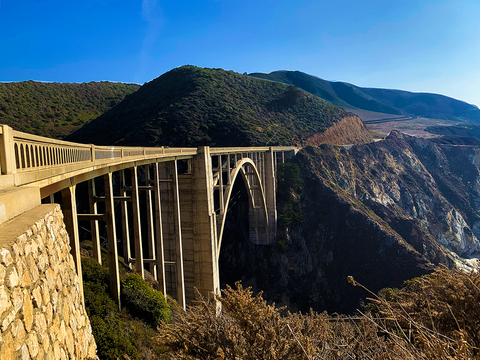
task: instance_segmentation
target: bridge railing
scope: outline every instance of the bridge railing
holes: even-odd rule
[[[90,144],[82,144],[48,138],[16,131],[5,125],[0,125],[0,176],[0,188],[15,185],[21,185],[33,181],[37,181],[41,178],[48,177],[48,170],[55,170],[63,172],[109,163],[129,161],[136,159],[142,159],[183,155],[196,155],[197,148],[141,147],[98,146]],[[10,181],[1,179],[8,177]]]
[[[82,144],[48,138],[16,131],[6,125],[0,125],[0,189],[12,186],[18,186],[42,180],[54,176],[101,165],[120,163],[135,160],[177,156],[192,156],[197,154],[197,148],[144,147],[97,146],[90,144]],[[268,147],[236,147],[210,148],[210,155],[216,155],[242,153],[247,154],[270,151],[295,151],[296,147]]]

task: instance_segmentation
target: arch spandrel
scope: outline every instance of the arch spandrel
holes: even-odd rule
[[[252,216],[250,217],[254,222],[253,226],[255,230],[255,239],[250,238],[251,241],[257,244],[268,244],[268,216],[264,190],[260,175],[256,166],[253,160],[249,158],[244,158],[237,161],[236,166],[230,171],[230,183],[224,187],[224,212],[217,215],[218,249],[217,257],[220,252],[223,235],[224,227],[228,210],[228,205],[236,179],[240,175],[244,182],[247,191],[249,202],[249,209]],[[214,181],[213,186],[218,185],[219,181],[220,171],[214,175]],[[248,175],[252,175],[255,185],[251,184]],[[247,173],[246,167],[250,167],[251,171]]]

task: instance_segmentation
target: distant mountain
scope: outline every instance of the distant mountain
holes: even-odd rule
[[[297,71],[276,71],[268,74],[262,73],[252,73],[248,76],[299,86],[298,87],[336,105],[346,108],[355,108],[382,113],[425,117],[461,121],[480,122],[480,109],[474,105],[442,95],[426,93],[416,93],[400,90],[369,88],[363,88],[344,82],[331,82]]]
[[[340,143],[372,141],[369,133],[358,117],[294,86],[256,79],[230,71],[184,66],[170,71],[144,85],[136,92],[129,96],[114,108],[84,126],[67,138],[72,141],[109,145],[188,146],[208,145],[215,146],[238,146],[279,144],[283,145],[328,142],[321,135],[334,125],[341,127],[351,127],[353,136],[349,138],[340,135],[341,131],[329,131]]]
[[[90,120],[97,117],[121,101],[128,95],[136,91],[141,86],[134,84],[128,84],[107,82],[71,83],[47,83],[29,81],[25,82],[0,83],[0,123],[8,125],[17,130],[38,135],[56,138],[61,138],[75,130]]]

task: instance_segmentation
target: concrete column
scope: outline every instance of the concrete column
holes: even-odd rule
[[[155,241],[156,249],[156,275],[157,281],[161,284],[163,294],[166,295],[165,261],[164,250],[163,235],[162,212],[161,200],[160,179],[159,163],[154,163],[154,195],[155,215],[156,237]]]
[[[276,157],[274,152],[271,147],[265,155],[265,180],[264,189],[266,201],[268,215],[269,231],[269,242],[272,243],[276,236],[277,222],[276,199]]]
[[[122,201],[120,205],[121,209],[122,219],[122,239],[124,264],[130,267],[131,252],[130,247],[130,241],[128,209],[128,201]],[[125,188],[126,186],[125,170],[120,170],[120,196],[127,196],[127,192]]]
[[[155,238],[154,230],[155,224],[153,218],[152,192],[153,190],[147,189],[146,192],[147,219],[147,255],[146,255],[148,259],[156,259],[155,248],[154,244]],[[145,185],[150,187],[151,183],[150,176],[151,178],[150,170],[150,166],[148,163],[145,167]],[[148,269],[157,281],[156,267],[156,263],[148,263]]]
[[[224,214],[225,210],[224,197],[223,178],[223,172],[222,155],[218,155],[218,168],[219,178],[218,182],[219,190],[220,213],[220,217]]]
[[[227,185],[230,186],[231,184],[231,155],[229,154],[227,154],[227,174],[228,178],[227,181]]]
[[[176,266],[177,288],[177,300],[179,305],[184,309],[186,308],[185,287],[184,277],[183,256],[182,234],[181,227],[181,219],[180,204],[179,189],[178,176],[177,159],[173,163],[173,178],[174,212],[175,243],[176,251]]]
[[[138,180],[137,171],[137,167],[135,166],[130,169],[131,173],[132,193],[133,220],[134,233],[135,251],[135,270],[143,279],[144,277],[143,248],[142,247],[141,221],[140,219],[139,196]]]
[[[214,203],[212,168],[210,152],[208,147],[198,147],[193,166],[194,170],[193,188],[194,194],[194,232],[195,250],[194,254],[195,258],[195,281],[196,287],[203,296],[207,297],[211,297],[213,293],[220,293],[220,283],[218,265],[218,256],[219,254]]]
[[[6,125],[1,125],[0,142],[0,174],[3,175],[12,174],[16,173],[16,164],[14,146],[13,132],[11,128]],[[21,161],[19,158],[19,162],[21,165]],[[20,156],[20,152],[18,155]],[[17,150],[20,151],[20,149]]]
[[[82,296],[82,302],[84,303],[83,281],[82,274],[80,250],[80,246],[78,230],[78,223],[76,203],[75,192],[76,186],[74,185],[61,190],[62,198],[62,209],[65,224],[70,240],[71,253],[73,257],[80,286],[80,293]]]
[[[98,220],[90,220],[91,228],[91,238],[93,250],[93,256],[96,261],[100,264],[102,264],[101,252],[101,248],[99,235]],[[95,179],[88,180],[89,207],[90,209],[90,214],[98,214],[97,207],[96,194],[95,183]]]
[[[110,289],[111,295],[118,304],[119,309],[121,309],[120,294],[120,284],[118,260],[117,243],[114,207],[114,200],[112,180],[112,173],[104,174],[105,202],[105,221],[107,225],[108,252],[109,254],[108,263],[110,279]]]

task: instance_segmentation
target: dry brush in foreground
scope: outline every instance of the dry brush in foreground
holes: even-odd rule
[[[160,326],[158,339],[171,350],[171,359],[243,359],[247,360],[268,359],[403,359],[480,359],[479,351],[480,309],[478,305],[480,300],[480,275],[466,274],[442,268],[432,274],[411,282],[403,289],[389,293],[389,300],[376,295],[372,300],[376,313],[366,313],[358,318],[329,318],[326,313],[293,314],[266,303],[261,294],[254,297],[250,288],[244,289],[238,282],[235,289],[228,287],[223,292],[223,297],[217,296],[218,303],[199,296],[197,302],[185,312],[177,312],[175,324]],[[348,279],[353,285],[360,286],[352,277]]]

